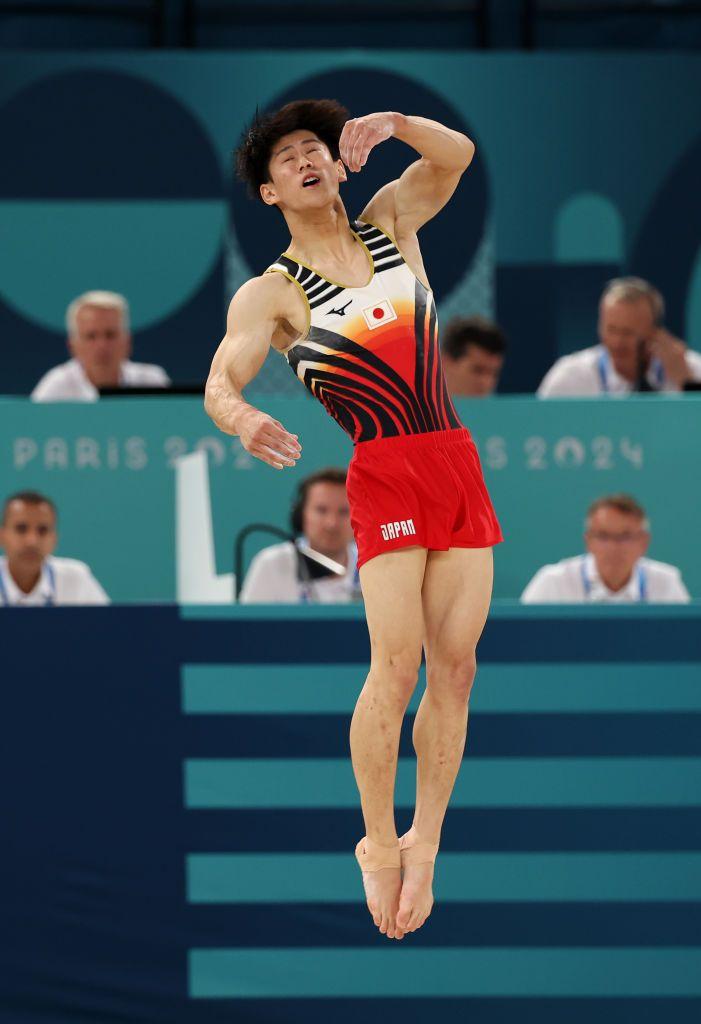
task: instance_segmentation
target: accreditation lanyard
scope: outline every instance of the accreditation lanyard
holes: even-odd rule
[[[646,575],[642,566],[638,564],[636,575],[638,586],[638,600],[641,602],[647,602],[648,598],[647,582]],[[580,567],[581,576],[584,592],[585,600],[591,600],[592,585],[587,573],[585,560],[582,560]]]
[[[49,585],[49,593],[44,601],[44,606],[53,606],[55,603],[56,587],[55,574],[51,564],[45,563],[47,577]],[[10,601],[6,585],[3,576],[3,571],[0,567],[0,604],[10,608]]]
[[[605,349],[600,352],[597,365],[601,389],[603,393],[608,394],[610,390],[609,385],[609,377],[611,369],[611,363],[608,351]],[[652,359],[651,366],[657,387],[661,387],[664,382],[664,372],[663,367],[658,359]]]

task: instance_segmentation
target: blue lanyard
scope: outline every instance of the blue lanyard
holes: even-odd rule
[[[56,584],[54,571],[49,562],[45,563],[50,590],[50,592],[44,602],[44,606],[52,606],[55,604]],[[9,598],[3,577],[2,569],[0,569],[0,604],[9,607],[10,603]]]
[[[638,565],[636,574],[637,578],[639,595],[638,600],[641,602],[647,602],[648,598],[647,580],[646,575],[642,566]],[[581,577],[584,591],[585,600],[590,600],[592,587],[586,571],[585,561],[583,559],[580,566]]]
[[[609,393],[608,379],[610,367],[610,358],[608,350],[604,349],[600,352],[597,364],[599,378],[602,392],[606,394]],[[664,381],[664,371],[662,365],[659,360],[653,359],[651,364],[655,377],[657,386],[661,386]]]

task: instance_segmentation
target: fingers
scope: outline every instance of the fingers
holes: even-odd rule
[[[339,151],[341,158],[351,172],[359,172],[367,159],[368,155],[374,144],[371,139],[374,130],[368,125],[356,120],[346,122],[339,141]]]
[[[277,469],[282,469],[286,467],[293,467],[296,463],[295,459],[278,451],[271,447],[261,444],[252,446],[249,450],[250,454]]]

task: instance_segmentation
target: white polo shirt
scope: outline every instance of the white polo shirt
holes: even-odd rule
[[[599,576],[593,555],[588,554],[562,560],[555,564],[546,565],[537,572],[521,595],[521,602],[528,604],[567,603],[689,603],[690,596],[682,580],[680,570],[672,565],[645,558],[639,559],[634,568],[629,581],[621,590],[615,592],[608,589]]]
[[[30,396],[32,400],[40,402],[67,401],[96,401],[99,397],[98,389],[89,380],[80,362],[73,358],[48,371],[38,382]],[[132,362],[127,360],[121,364],[120,383],[124,387],[135,386],[165,387],[170,384],[170,379],[164,369],[158,365]]]
[[[290,541],[264,548],[252,560],[240,594],[240,602],[245,604],[268,603],[287,603],[291,604],[312,603],[348,603],[359,599],[359,587],[357,571],[357,548],[352,542],[348,547],[348,564],[345,576],[330,576],[308,582],[298,580],[298,556],[294,546]]]
[[[575,397],[608,394],[615,396],[627,395],[633,391],[633,384],[616,372],[607,350],[603,345],[598,345],[560,357],[546,374],[537,391],[539,398],[560,397]],[[663,370],[658,361],[653,359],[647,373],[647,379],[653,389],[665,392],[673,392],[679,389],[665,380]],[[701,382],[701,354],[689,348],[686,353],[686,359],[692,379]]]
[[[30,607],[60,605],[106,605],[110,603],[107,595],[86,564],[78,560],[51,556],[44,561],[40,578],[31,592],[27,594],[20,590],[7,568],[7,559],[3,555],[0,559],[0,607],[11,606]]]

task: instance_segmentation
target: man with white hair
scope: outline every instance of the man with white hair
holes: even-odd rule
[[[47,372],[40,380],[30,396],[34,401],[96,401],[102,387],[127,387],[140,386],[165,387],[171,382],[164,369],[156,365],[132,362],[129,358],[132,346],[129,324],[129,309],[126,299],[117,293],[102,291],[92,291],[80,295],[68,306],[66,317],[68,348],[72,358]]]
[[[571,603],[688,603],[690,598],[678,567],[646,557],[651,538],[649,522],[641,505],[628,494],[613,494],[598,499],[591,504],[587,513],[584,537],[586,553],[541,567],[524,590],[520,600],[526,604]]]
[[[701,381],[701,354],[688,348],[686,344],[663,327],[664,301],[661,293],[645,280],[633,276],[613,279],[607,285],[600,300],[598,329],[600,344],[559,358],[545,376],[537,392],[540,398],[603,395],[621,396],[634,392],[680,392],[687,383]]]

